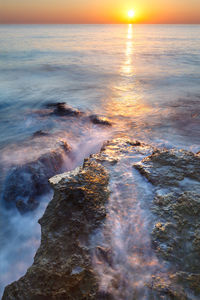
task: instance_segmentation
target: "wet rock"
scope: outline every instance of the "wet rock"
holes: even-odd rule
[[[173,291],[173,299],[193,299],[188,296],[188,290],[192,297],[200,297],[199,281],[200,275],[199,269],[200,259],[200,159],[199,155],[183,150],[163,150],[155,150],[154,153],[133,166],[155,186],[155,197],[152,206],[152,212],[156,215],[156,220],[152,232],[152,243],[158,255],[166,261],[170,262],[176,271],[175,275],[170,275],[167,291]],[[159,285],[156,278],[157,283],[152,286],[157,290]],[[158,280],[164,282],[162,278]],[[178,293],[182,289],[181,295]]]
[[[111,293],[103,291],[101,291],[97,293],[96,299],[99,300],[114,300],[115,299],[113,295]]]
[[[64,140],[60,140],[58,143],[61,148],[66,152],[70,152],[72,150],[71,146],[67,143],[68,142]]]
[[[65,102],[59,102],[57,103],[50,103],[45,106],[48,108],[54,108],[53,112],[51,114],[59,116],[80,116],[82,114],[79,110],[71,108],[72,107],[67,106]]]
[[[42,130],[40,130],[36,131],[33,135],[33,137],[40,137],[46,136],[50,135],[46,132]]]
[[[183,272],[179,271],[181,272],[177,272],[171,276],[171,280],[172,280],[180,286],[181,285],[185,286],[186,288],[191,290],[195,292],[193,293],[198,296],[195,298],[198,299],[200,294],[200,274],[198,273],[187,272]]]
[[[134,165],[140,172],[143,175],[152,183],[155,185],[161,185],[162,187],[171,185],[176,186],[185,178],[189,178],[198,181],[200,177],[200,167],[199,169],[200,161],[200,156],[188,151],[172,149],[173,150],[167,150],[156,150],[153,154],[142,160],[143,161]]]
[[[200,261],[200,196],[199,157],[191,152],[176,150],[157,150],[152,147],[136,141],[131,141],[124,139],[117,139],[105,143],[100,152],[84,160],[83,166],[72,171],[57,175],[49,180],[54,190],[54,196],[40,221],[42,232],[41,244],[35,256],[33,265],[28,269],[26,274],[19,280],[7,286],[4,292],[3,300],[43,299],[56,300],[116,299],[116,295],[124,295],[124,290],[127,286],[125,277],[121,278],[121,274],[115,270],[113,249],[91,243],[91,239],[100,231],[104,223],[106,215],[106,207],[113,181],[122,180],[120,160],[123,164],[127,157],[131,158],[132,163],[146,157],[139,163],[135,163],[136,169],[150,181],[154,184],[155,196],[153,203],[149,200],[154,222],[151,235],[153,249],[161,261],[161,267],[164,260],[169,268],[164,268],[159,273],[157,268],[150,273],[152,280],[147,276],[148,285],[143,287],[145,280],[139,281],[139,287],[149,291],[148,295],[141,294],[137,286],[137,273],[132,275],[134,281],[131,281],[129,270],[124,270],[133,286],[136,279],[136,284],[132,299],[152,299],[181,300],[200,299],[200,273],[198,268]],[[107,265],[112,271],[113,277],[109,280],[110,273],[106,273],[108,280],[108,289],[99,287],[99,276],[93,264],[94,254],[97,261],[102,265],[103,270]],[[130,196],[130,188],[135,185],[130,177],[124,186],[129,190],[128,196],[123,189],[123,199]],[[128,258],[120,256],[116,262],[124,264]],[[123,175],[127,178],[127,168]],[[137,268],[140,269],[140,263],[136,263]],[[139,257],[141,264],[143,257]],[[117,291],[115,296],[112,291]],[[151,266],[147,264],[148,270]]]
[[[175,281],[175,280],[171,278],[171,281],[169,278],[165,277],[164,278],[160,276],[152,276],[152,281],[151,286],[149,286],[150,291],[149,299],[161,299],[172,300],[170,299],[177,300],[188,300],[187,296],[183,289]]]
[[[39,196],[49,191],[50,187],[48,180],[50,177],[60,172],[62,168],[65,158],[71,148],[66,141],[60,141],[60,144],[58,148],[48,152],[37,159],[37,160],[13,167],[9,172],[6,178],[4,186],[5,186],[2,197],[4,203],[7,209],[16,206],[21,213],[24,213],[31,210],[35,209],[39,203],[36,199]]]
[[[63,106],[67,103],[63,102],[51,102],[44,105],[46,106],[44,107],[49,108],[56,108],[58,106],[62,106],[63,104]]]
[[[132,146],[142,146],[142,143],[136,140],[137,141],[128,141],[128,143]]]
[[[112,123],[105,118],[104,117],[100,117],[97,115],[92,115],[90,116],[89,117],[90,121],[94,124],[106,126],[112,126]]]
[[[187,191],[178,195],[174,193],[171,193],[164,196],[159,196],[159,209],[157,206],[158,203],[157,196],[154,203],[155,205],[154,210],[164,221],[156,223],[152,233],[153,240],[157,241],[157,245],[156,249],[161,256],[172,262],[182,271],[195,272],[199,271],[200,256],[199,255],[200,251],[199,236],[200,224],[199,220],[200,214],[200,194],[191,191]]]
[[[65,102],[58,102],[56,103],[47,103],[45,106],[46,108],[51,110],[50,115],[63,116],[75,117],[79,117],[84,116],[84,113],[67,105]],[[92,115],[88,116],[86,115],[84,120],[88,122],[88,120],[94,124],[98,125],[107,126],[112,126],[112,124],[109,120],[104,117],[103,117],[96,115]]]
[[[49,204],[43,216],[39,221],[42,229],[42,235],[41,244],[35,256],[33,265],[27,271],[26,275],[17,281],[6,287],[3,298],[8,300],[13,299],[17,300],[28,299],[68,300],[105,299],[114,300],[115,298],[110,291],[102,290],[99,286],[99,277],[93,264],[94,252],[95,252],[100,261],[105,261],[107,265],[113,268],[113,254],[110,249],[102,246],[91,243],[91,239],[101,228],[106,216],[106,206],[110,193],[108,188],[112,175],[112,170],[124,156],[132,151],[139,152],[143,154],[152,153],[152,148],[147,146],[132,146],[130,141],[121,139],[117,139],[106,143],[98,154],[92,155],[84,161],[83,167],[78,168],[73,171],[57,175],[49,180],[54,190],[54,196],[52,200]],[[120,283],[120,278],[117,272],[110,284],[118,290]]]
[[[55,191],[53,199],[49,204],[43,216],[39,221],[42,228],[41,244],[35,256],[33,264],[22,278],[6,287],[2,300],[6,300],[13,299],[18,300],[27,299],[70,300],[97,299],[98,289],[97,278],[92,267],[91,254],[91,247],[89,241],[90,234],[100,225],[106,214],[105,204],[109,195],[108,187],[109,177],[104,167],[100,164],[93,160],[88,160],[82,168],[78,168],[71,172],[58,175],[49,180]]]

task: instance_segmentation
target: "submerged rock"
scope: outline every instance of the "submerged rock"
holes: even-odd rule
[[[112,123],[106,118],[102,116],[100,116],[96,114],[92,115],[88,115],[88,114],[81,111],[77,109],[71,107],[64,102],[57,102],[53,103],[49,103],[45,104],[46,109],[44,110],[37,111],[40,115],[47,116],[51,115],[52,116],[71,117],[82,117],[81,121],[82,120],[84,120],[86,122],[91,122],[96,125],[109,126],[107,127],[112,126]],[[42,136],[42,131],[39,131],[35,133],[38,137],[41,133]]]
[[[33,135],[34,139],[36,137],[41,137],[50,135],[49,134],[49,133],[42,130],[39,130],[33,133]]]
[[[92,123],[94,124],[106,126],[112,126],[112,123],[105,118],[106,117],[101,117],[97,115],[92,115],[89,117]]]
[[[65,157],[71,149],[66,141],[60,141],[60,144],[58,148],[48,152],[39,157],[38,159],[27,163],[23,165],[18,165],[10,169],[5,181],[5,187],[3,193],[2,198],[6,207],[9,208],[13,207],[15,205],[20,212],[23,213],[27,212],[36,208],[39,203],[36,198],[37,197],[49,191],[50,187],[48,180],[50,177],[60,172],[62,169]]]
[[[61,106],[67,104],[64,102],[49,102],[51,103],[47,103],[46,102],[45,107],[50,108],[54,107],[52,108],[54,108],[60,105]]]
[[[79,110],[72,108],[68,106],[67,105],[65,102],[60,102],[56,103],[50,103],[45,106],[48,108],[52,108],[54,109],[52,113],[51,114],[59,116],[80,116],[82,114]]]

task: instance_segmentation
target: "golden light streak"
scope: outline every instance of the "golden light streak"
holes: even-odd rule
[[[132,61],[133,45],[133,39],[132,24],[129,24],[128,27],[127,40],[126,45],[126,49],[125,53],[126,55],[126,59],[124,64],[122,68],[122,72],[127,76],[132,76]]]

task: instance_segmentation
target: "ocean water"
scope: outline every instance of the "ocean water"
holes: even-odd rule
[[[53,25],[44,26],[36,25],[21,26],[21,25],[0,26],[0,119],[1,123],[0,142],[1,148],[28,137],[37,129],[59,129],[59,124],[54,125],[52,121],[37,122],[31,114],[35,109],[40,109],[44,103],[54,101],[66,102],[76,108],[94,113],[100,113],[113,119],[117,133],[125,133],[141,139],[157,143],[163,143],[186,148],[197,145],[199,140],[200,56],[200,26],[160,25]]]
[[[58,140],[65,139],[73,147],[73,159],[66,161],[65,169],[71,169],[80,164],[85,156],[100,149],[103,142],[109,138],[125,136],[159,146],[183,148],[196,152],[200,150],[200,25],[133,25],[0,25],[0,162],[1,172],[0,179],[1,191],[3,191],[7,172],[13,166],[25,163],[56,147]],[[7,284],[23,275],[33,259],[34,254],[40,242],[40,228],[37,223],[52,195],[51,193],[42,198],[41,204],[35,212],[21,216],[17,210],[6,211],[2,202],[1,217],[3,225],[0,232],[2,243],[0,261],[2,278],[1,289]],[[46,104],[64,101],[70,106],[83,112],[84,118],[65,118],[46,114]],[[112,122],[112,127],[101,126],[93,124],[86,117],[92,114],[97,114],[106,118]],[[49,136],[33,139],[33,133],[39,130],[47,132]]]

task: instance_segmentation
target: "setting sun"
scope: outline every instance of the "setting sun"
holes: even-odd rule
[[[129,18],[133,18],[135,16],[135,12],[133,10],[129,10],[128,12],[128,16]]]

